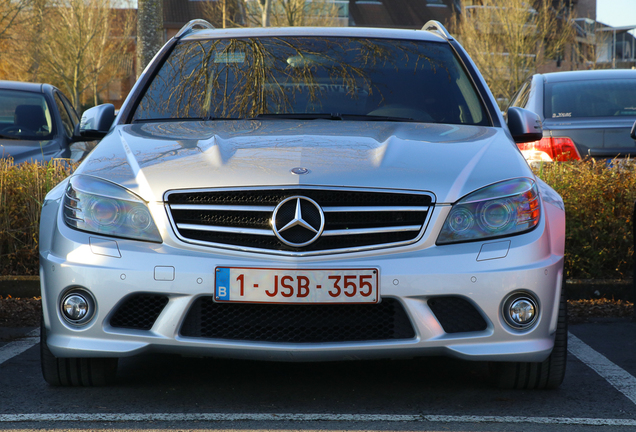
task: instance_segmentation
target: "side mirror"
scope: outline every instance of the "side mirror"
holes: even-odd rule
[[[508,127],[516,143],[523,143],[541,140],[543,136],[542,122],[539,115],[531,111],[517,107],[510,107],[507,112],[507,121]]]
[[[632,127],[631,132],[631,138],[635,140],[636,140],[636,121]]]
[[[81,140],[98,140],[103,138],[109,131],[115,119],[115,112],[114,105],[110,104],[103,104],[89,109],[84,112],[81,118],[80,124],[76,128],[75,135]]]

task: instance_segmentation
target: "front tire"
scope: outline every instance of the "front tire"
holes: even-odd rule
[[[565,286],[563,286],[560,299],[558,321],[553,351],[545,361],[541,362],[491,362],[489,366],[491,377],[498,388],[505,389],[555,389],[559,387],[565,376],[567,357],[567,336],[568,332],[567,313],[567,301],[565,293]]]
[[[42,319],[40,329],[40,343],[41,367],[44,379],[47,383],[53,386],[84,386],[88,387],[97,386],[104,386],[110,384],[115,381],[118,359],[116,358],[58,358],[53,355],[47,344],[47,335],[43,320]]]

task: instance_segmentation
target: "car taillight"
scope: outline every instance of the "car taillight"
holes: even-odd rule
[[[582,160],[574,143],[570,138],[564,137],[545,137],[538,141],[516,144],[528,162],[552,161]]]

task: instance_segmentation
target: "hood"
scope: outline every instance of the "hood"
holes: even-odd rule
[[[60,157],[60,144],[55,140],[35,141],[19,140],[0,140],[0,158],[13,158],[15,164],[24,162],[35,161],[45,161],[55,157]]]
[[[433,192],[438,203],[452,203],[479,187],[524,174],[529,177],[533,176],[527,164],[509,137],[501,128],[413,123],[366,122],[317,120],[309,121],[283,120],[252,121],[235,121],[150,123],[118,126],[104,139],[75,172],[95,176],[123,185],[148,201],[161,201],[167,190],[207,188],[290,186],[323,186],[413,190]],[[303,168],[309,171],[301,176],[291,173],[293,168]]]

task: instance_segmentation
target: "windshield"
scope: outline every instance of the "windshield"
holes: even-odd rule
[[[53,129],[51,115],[47,102],[42,94],[21,91],[5,90],[0,90],[0,137],[5,139],[20,140],[51,140]]]
[[[477,125],[488,124],[481,101],[466,74],[447,44],[418,41],[321,37],[266,37],[256,38],[183,41],[178,44],[153,80],[135,112],[134,122],[173,119],[238,119],[271,118],[410,121]]]
[[[591,80],[554,83],[546,85],[545,93],[545,119],[591,117],[636,116],[636,79],[609,79],[607,80]]]

